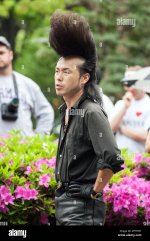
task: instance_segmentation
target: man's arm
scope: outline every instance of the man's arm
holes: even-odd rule
[[[109,182],[113,175],[114,174],[111,169],[105,168],[107,169],[99,170],[95,184],[93,189],[95,192],[99,192],[103,191],[104,188]]]
[[[101,110],[96,109],[93,105],[93,110],[87,113],[86,118],[86,123],[88,130],[90,139],[92,143],[94,151],[98,159],[97,164],[97,169],[102,170],[106,168],[110,169],[114,173],[118,172],[118,171],[122,170],[121,164],[122,165],[123,164],[123,160],[120,156],[120,151],[117,146],[116,141],[113,134],[109,124],[108,120],[104,115]]]
[[[146,152],[150,153],[150,131],[149,131],[146,141],[145,147],[146,151]]]
[[[46,98],[43,94],[40,88],[39,89],[38,85],[35,91],[34,104],[34,108],[33,110],[36,121],[36,128],[35,132],[41,134],[47,134],[49,135],[51,130],[53,126],[54,116],[54,111],[52,107]]]
[[[125,135],[130,138],[136,141],[143,142],[147,141],[146,140],[147,135],[147,131],[136,131],[129,128],[128,128],[121,126],[120,128],[120,132],[124,135]]]
[[[125,105],[124,105],[122,109],[110,120],[110,125],[113,132],[117,132],[122,122],[122,120],[125,114],[127,109]]]
[[[111,118],[110,119],[110,125],[113,132],[119,131],[117,130],[119,129],[122,122],[124,116],[127,110],[131,104],[133,97],[131,93],[129,92],[127,92],[123,97],[123,103],[121,107],[117,113]]]

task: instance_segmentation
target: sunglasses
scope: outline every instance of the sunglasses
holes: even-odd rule
[[[135,84],[135,82],[138,80],[133,80],[129,81],[124,81],[123,84],[125,87],[130,87]]]

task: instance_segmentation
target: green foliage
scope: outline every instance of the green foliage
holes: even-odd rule
[[[5,136],[5,138],[0,138],[0,187],[2,196],[0,198],[0,214],[1,212],[0,220],[8,221],[9,224],[41,224],[42,215],[47,215],[47,224],[48,222],[48,216],[50,219],[54,218],[54,191],[57,185],[55,179],[54,175],[55,159],[57,147],[57,144],[54,136],[43,136],[37,135],[33,137],[28,137],[24,138],[20,136],[18,132],[13,131],[11,135]],[[13,204],[10,200],[7,202],[8,195],[10,199],[13,199]],[[18,188],[22,188],[22,191],[17,191]],[[44,182],[43,177],[46,178]],[[43,181],[41,184],[41,179]],[[18,195],[19,193],[20,197]]]
[[[3,0],[0,6],[0,17],[1,21],[0,26],[1,33],[7,34],[14,43],[14,48],[16,53],[15,60],[15,69],[20,72],[30,77],[39,84],[45,95],[52,104],[56,112],[56,118],[58,114],[57,109],[61,101],[56,96],[54,88],[54,69],[58,58],[48,44],[49,27],[50,17],[55,10],[60,9],[63,11],[74,11],[79,13],[84,16],[89,21],[91,29],[93,33],[97,48],[98,58],[98,65],[102,68],[103,76],[101,86],[106,94],[113,96],[116,100],[122,96],[123,89],[119,81],[123,78],[124,72],[127,66],[135,65],[148,66],[150,63],[149,52],[150,48],[149,37],[150,32],[149,27],[149,15],[150,11],[149,0],[143,0],[142,4],[140,0],[132,1],[125,1],[117,0],[113,1],[107,0],[94,0],[91,2],[88,0],[74,2],[73,0],[52,0],[48,1],[36,0]],[[118,25],[117,20],[121,18],[135,20],[135,28],[131,25]]]

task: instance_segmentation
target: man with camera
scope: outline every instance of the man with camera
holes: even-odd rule
[[[20,130],[21,135],[26,136],[30,136],[36,134],[49,134],[52,128],[54,117],[54,112],[52,107],[47,100],[41,91],[39,87],[34,81],[19,73],[13,70],[12,66],[13,54],[10,43],[8,41],[4,36],[0,36],[0,136],[4,135],[13,129]],[[34,131],[31,118],[33,114],[36,120],[36,128]]]
[[[141,152],[145,151],[145,143],[147,135],[147,131],[149,126],[150,120],[150,98],[146,93],[147,91],[144,87],[143,89],[138,86],[139,81],[146,81],[150,73],[150,67],[141,68],[140,66],[135,66],[133,67],[129,67],[125,73],[125,77],[123,78],[122,83],[126,92],[122,100],[118,101],[115,106],[113,113],[110,118],[110,122],[112,129],[116,134],[116,138],[117,142],[119,148],[127,148],[131,152]]]

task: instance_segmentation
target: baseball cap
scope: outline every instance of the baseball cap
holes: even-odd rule
[[[121,81],[123,85],[130,87],[130,86],[134,85],[139,78],[139,69],[140,71],[142,68],[140,67],[140,70],[139,68],[139,66],[133,66],[135,67],[131,67],[125,71],[124,77]]]
[[[135,71],[135,70],[128,71],[128,69],[125,73],[125,74],[124,78],[121,81],[123,84],[129,87],[132,85],[138,89],[144,90],[145,92],[149,92],[150,94],[150,67],[145,67],[140,69]]]
[[[140,89],[148,93],[150,93],[150,66],[142,68],[139,72],[139,77],[137,82],[136,80],[135,87],[138,89]]]
[[[1,43],[11,49],[11,46],[7,39],[3,36],[0,36],[0,43]]]

